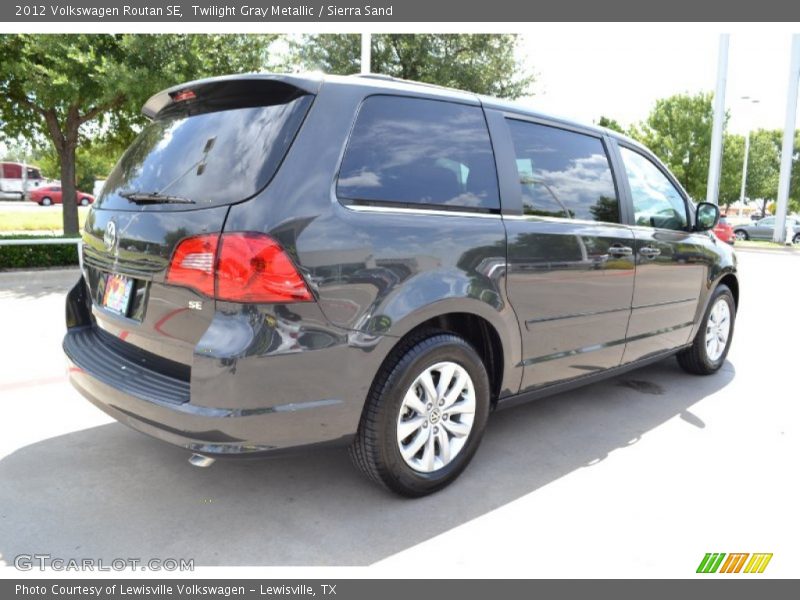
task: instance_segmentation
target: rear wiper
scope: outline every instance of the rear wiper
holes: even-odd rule
[[[133,191],[129,192],[123,192],[119,195],[136,204],[165,204],[169,203],[178,204],[194,204],[195,201],[185,197],[175,195],[161,194],[157,192],[142,192]]]

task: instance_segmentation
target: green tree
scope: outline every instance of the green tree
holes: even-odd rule
[[[800,129],[795,134],[793,161],[792,172],[790,182],[789,207],[789,212],[795,214],[800,214]]]
[[[371,72],[512,99],[527,95],[535,78],[518,64],[515,53],[518,40],[516,35],[470,34],[383,34],[372,36]],[[290,63],[307,70],[318,70],[335,74],[352,74],[360,71],[360,34],[324,34],[303,36],[299,42],[293,43],[289,55]]]
[[[605,116],[601,116],[598,121],[597,125],[623,134],[627,134],[625,129],[617,120]]]
[[[649,147],[673,172],[692,197],[702,201],[706,195],[713,118],[712,93],[692,94],[681,94],[658,100],[646,120],[624,132]],[[765,212],[768,204],[776,200],[779,174],[782,133],[777,130],[755,130],[751,134],[746,191],[746,198],[759,199],[761,212]],[[723,140],[723,153],[718,203],[726,207],[740,197],[745,141],[743,136],[725,133]],[[796,134],[790,189],[790,212],[800,212],[800,130]],[[623,131],[618,122],[603,116],[597,124],[619,131]]]
[[[765,130],[761,129],[751,132],[746,189],[747,198],[758,199],[761,203],[761,212],[765,213],[768,204],[776,199],[780,167],[780,157],[782,137],[782,132],[778,130]]]
[[[760,199],[762,211],[772,202],[777,201],[777,194],[780,170],[780,163],[783,134],[782,130],[758,130],[752,133],[751,142],[751,158],[749,162],[747,191],[749,196]],[[790,180],[788,213],[800,213],[800,130],[795,135]],[[751,174],[753,178],[751,187]]]
[[[76,157],[76,182],[78,189],[91,193],[96,179],[105,179],[112,169],[118,158],[120,151],[117,144],[108,142],[99,137],[79,146]]]
[[[696,199],[704,199],[706,195],[713,117],[712,94],[703,92],[694,95],[680,94],[658,100],[646,120],[631,132],[654,152],[670,169],[690,195]]]
[[[4,161],[32,163],[35,155],[33,150],[33,146],[26,140],[20,137],[14,138],[10,138],[6,136],[0,130],[0,149],[2,149],[2,154],[0,154],[0,160]]]
[[[602,222],[618,222],[619,218],[619,210],[618,201],[616,197],[601,196],[597,202],[589,208],[590,211],[595,220]]]
[[[0,36],[0,127],[9,138],[20,136],[29,140],[44,137],[50,141],[58,158],[63,194],[64,234],[73,235],[78,233],[78,218],[75,192],[78,175],[76,164],[78,147],[89,138],[102,136],[121,145],[130,141],[142,119],[138,112],[145,99],[162,88],[195,78],[227,73],[257,70],[264,66],[268,47],[276,36],[210,35],[171,35],[5,34]]]
[[[723,152],[718,200],[720,205],[726,207],[739,200],[741,191],[741,180],[744,156],[744,137],[736,134],[725,134],[723,140]]]

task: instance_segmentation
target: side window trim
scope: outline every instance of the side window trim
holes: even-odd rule
[[[501,210],[502,215],[506,217],[521,217],[523,214],[521,189],[519,184],[515,152],[510,130],[507,124],[507,115],[512,114],[494,109],[484,109],[495,158],[495,164],[498,176]]]
[[[508,137],[507,141],[514,161],[517,160],[508,120],[514,120],[556,129],[593,138],[600,141],[606,156],[618,204],[618,210],[619,218],[617,224],[629,224],[625,218],[632,218],[632,213],[628,208],[624,199],[622,185],[623,181],[627,188],[627,176],[625,171],[620,171],[615,161],[614,153],[619,151],[608,143],[613,139],[598,131],[552,119],[508,111],[502,113],[502,117]],[[519,191],[519,182],[516,167],[514,165],[514,185],[518,191],[519,212],[514,214],[524,215],[524,209],[522,195]],[[569,217],[548,217],[551,218],[572,221],[577,220]]]
[[[363,207],[370,208],[405,209],[423,212],[466,213],[473,213],[477,215],[500,215],[501,209],[482,207],[456,206],[428,203],[382,200],[376,200],[352,198],[340,197],[337,194],[336,199],[344,208]]]
[[[480,101],[472,102],[455,99],[433,97],[403,93],[393,93],[379,92],[366,95],[360,99],[338,159],[335,175],[332,184],[332,195],[337,204],[347,209],[354,210],[365,209],[384,210],[388,211],[397,210],[408,212],[471,214],[478,216],[491,216],[499,218],[503,211],[502,179],[499,173],[495,145],[487,113]],[[338,187],[341,171],[351,144],[359,117],[365,105],[369,100],[377,97],[390,98],[402,98],[437,102],[475,108],[481,111],[492,153],[492,163],[495,168],[495,175],[497,180],[498,208],[459,206],[413,202],[363,199],[346,197],[339,194]]]
[[[642,157],[655,167],[667,180],[673,187],[683,201],[685,214],[687,225],[684,229],[678,230],[674,230],[664,229],[664,231],[681,231],[692,232],[694,227],[694,211],[690,210],[691,202],[682,186],[658,159],[653,155],[642,151],[642,149],[624,142],[618,142],[618,148],[624,148]],[[630,189],[629,178],[620,152],[620,163],[630,200],[630,210],[631,224],[635,226],[634,218],[633,197]]]
[[[604,135],[613,175],[618,192],[620,208],[620,220],[623,225],[631,225],[634,223],[632,195],[629,184],[627,174],[625,170],[617,139],[612,136]]]

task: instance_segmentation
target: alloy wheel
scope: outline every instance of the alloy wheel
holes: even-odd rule
[[[718,298],[711,310],[706,325],[706,333],[705,337],[706,351],[708,358],[712,361],[717,361],[723,354],[727,345],[731,323],[729,305],[725,298]]]
[[[475,388],[471,377],[461,365],[448,361],[438,363],[425,369],[414,381],[404,396],[397,422],[397,441],[400,452],[406,464],[418,472],[431,473],[448,465],[465,446],[472,428],[476,407]]]

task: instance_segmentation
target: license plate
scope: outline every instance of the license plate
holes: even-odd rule
[[[133,280],[123,276],[114,274],[107,274],[104,294],[102,303],[104,307],[114,312],[124,316],[127,314],[129,302],[133,285]]]

